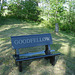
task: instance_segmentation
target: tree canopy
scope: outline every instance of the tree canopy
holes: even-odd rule
[[[0,3],[1,8],[0,15],[1,16],[3,16],[3,12],[4,14],[5,10],[8,10],[8,13],[4,16],[11,16],[16,17],[20,19],[30,20],[35,21],[39,21],[43,23],[44,25],[45,26],[49,28],[53,28],[54,29],[56,23],[58,23],[59,27],[60,30],[67,31],[67,32],[74,31],[75,33],[75,25],[74,27],[75,21],[74,22],[75,12],[75,6],[74,8],[75,4],[75,1],[73,0],[9,0],[7,3],[7,0],[0,0],[1,5]],[[5,6],[9,7],[6,9],[2,8]]]

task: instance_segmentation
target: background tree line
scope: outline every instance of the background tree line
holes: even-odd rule
[[[55,24],[58,23],[59,27],[59,29],[67,32],[71,32],[71,31],[75,32],[75,24],[74,26],[75,22],[75,6],[74,8],[75,4],[75,1],[73,0],[9,0],[9,2],[6,0],[0,0],[1,4],[0,3],[1,8],[0,13],[0,20],[2,20],[3,13],[7,12],[8,13],[4,16],[8,17],[10,16],[12,17],[21,19],[25,20],[29,20],[41,22],[43,25],[49,28],[55,29],[53,28],[55,28]],[[2,8],[5,6],[7,6],[7,9]],[[5,11],[6,10],[8,11]]]

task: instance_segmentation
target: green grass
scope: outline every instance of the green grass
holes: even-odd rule
[[[39,23],[32,22],[28,22],[15,19],[7,19],[4,23],[4,24],[0,26],[0,75],[75,75],[75,37],[71,34],[72,35],[62,32],[61,32],[57,35],[54,33],[52,29],[48,29],[43,27],[44,26],[37,24]],[[51,49],[55,49],[58,52],[63,53],[58,57],[57,55],[56,59],[57,61],[55,66],[53,67],[49,62],[49,60],[46,61],[45,59],[32,60],[28,61],[24,61],[23,64],[23,71],[21,74],[18,70],[18,67],[15,66],[15,62],[12,56],[14,54],[14,50],[12,50],[11,43],[11,38],[9,37],[14,36],[24,35],[35,34],[41,34],[43,33],[51,33],[53,41],[53,45],[51,45]],[[25,50],[19,50],[23,52],[21,53],[25,52],[29,52],[31,51],[33,52],[34,50],[38,51],[39,50],[43,50],[44,48],[44,46],[38,46],[40,47],[29,48],[23,49]]]

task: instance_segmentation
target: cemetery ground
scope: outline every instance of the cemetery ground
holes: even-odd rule
[[[20,20],[14,19],[9,19],[5,20],[4,24],[0,26],[0,75],[75,75],[75,39],[74,35],[75,35],[74,33],[70,34],[68,32],[68,34],[64,32],[59,32],[59,34],[58,35],[54,33],[55,32],[51,29],[48,29],[39,24],[35,22],[28,22]],[[18,67],[16,67],[15,62],[13,58],[14,51],[11,46],[11,38],[9,37],[13,36],[26,35],[38,34],[42,34],[45,33],[51,33],[53,42],[53,45],[51,45],[51,49],[53,49],[57,51],[55,52],[59,52],[62,54],[56,57],[57,62],[56,62],[55,66],[53,66],[51,65],[49,60],[45,60],[44,58],[42,59],[33,60],[25,61],[23,63],[23,71],[21,72],[18,71]],[[39,47],[27,48],[23,50],[19,50],[22,52],[20,53],[31,52],[37,51],[44,50],[44,46],[37,46]]]

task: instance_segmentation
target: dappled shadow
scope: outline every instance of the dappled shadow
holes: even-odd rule
[[[25,22],[24,24],[20,24],[21,22],[20,23],[18,22],[19,23],[15,22],[15,19],[14,21],[8,20],[7,24],[5,21],[4,27],[1,27],[0,34],[0,42],[1,40],[0,45],[0,60],[1,58],[0,62],[0,66],[3,68],[0,68],[1,72],[2,70],[1,75],[8,75],[10,73],[15,73],[16,70],[18,75],[20,74],[18,71],[18,69],[15,65],[14,59],[13,58],[14,50],[12,50],[11,43],[11,38],[9,37],[13,36],[26,35],[33,34],[46,33],[46,30],[41,30],[44,28],[40,27],[34,27],[34,23],[30,24],[29,24]],[[31,62],[34,62],[32,61],[25,61],[27,62],[23,62],[23,73],[22,71],[23,74],[27,72],[28,73],[29,72],[30,73],[31,72],[29,64],[30,66]]]
[[[66,71],[65,75],[72,75],[70,74],[74,75],[75,73],[75,65],[74,67],[75,63],[75,50],[73,50],[71,49],[74,48],[75,49],[74,46],[75,48],[75,38],[71,38],[69,39],[67,36],[67,40],[70,40],[67,42],[69,42],[69,43],[68,47],[69,45],[68,49],[68,53],[66,59],[65,58],[66,64]]]
[[[30,24],[25,22],[25,23],[20,22],[22,21],[17,22],[19,21],[16,22],[12,20],[11,22],[9,19],[7,23],[4,23],[8,26],[5,26],[4,30],[2,27],[0,30],[0,71],[3,71],[0,74],[3,75],[13,74],[14,75],[14,74],[19,75],[36,75],[34,74],[39,75],[60,75],[58,74],[65,75],[73,75],[75,74],[74,70],[75,72],[75,65],[74,67],[75,61],[75,49],[74,51],[75,47],[75,38],[70,36],[70,38],[67,34],[63,35],[65,34],[61,34],[57,35],[53,33],[53,32],[45,28],[41,27],[37,24],[31,22]],[[52,51],[53,49],[57,51],[55,52],[60,52],[65,55],[60,55],[59,57],[55,58],[59,60],[57,61],[55,66],[54,67],[51,65],[49,60],[41,59],[36,60],[24,61],[23,64],[23,71],[21,74],[18,70],[18,67],[15,66],[15,62],[12,56],[14,54],[14,50],[12,50],[11,43],[11,38],[9,37],[14,36],[24,35],[35,34],[40,34],[44,33],[50,33],[52,34],[53,44],[51,46]],[[22,53],[26,51],[25,50],[29,52],[34,50],[38,51],[43,50],[43,46],[41,47],[37,47],[30,49],[31,48],[26,49],[25,48],[23,52],[21,49]]]
[[[22,22],[22,20],[15,18],[7,18],[5,17],[2,19],[1,26],[6,25],[19,24],[23,23]]]
[[[7,75],[12,71],[13,67],[13,64],[14,66],[12,59],[13,61],[12,53],[13,55],[13,52],[11,48],[10,40],[5,39],[7,40],[4,39],[2,40],[0,40],[1,41],[0,44],[0,69],[1,73],[0,74],[3,75]]]
[[[51,75],[52,73],[45,71],[40,74],[42,75]]]
[[[38,34],[41,33],[39,34],[46,33],[47,33],[47,30],[43,30],[45,29],[41,27],[33,27],[32,25],[28,25],[24,24],[25,25],[13,25],[9,27],[9,26],[1,31],[0,32],[0,37],[2,38],[11,37],[9,36],[14,36],[25,35],[34,34]],[[13,27],[12,28],[12,26],[13,26]]]
[[[63,75],[75,75],[75,65],[74,67],[75,61],[75,37],[71,37],[73,36],[67,34],[63,34],[63,35],[60,34],[55,36],[58,36],[53,39],[56,44],[58,43],[63,45],[61,46],[60,51],[60,52],[65,55],[61,56],[63,57],[65,63],[64,63],[66,67],[65,70],[65,74]],[[53,35],[54,35],[54,34],[53,33]],[[66,46],[67,46],[67,47],[66,48]]]
[[[55,43],[51,45],[51,49],[57,51],[61,48],[62,44],[58,43]]]

